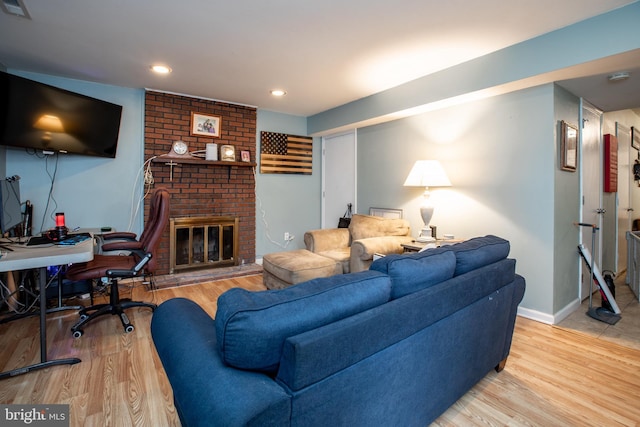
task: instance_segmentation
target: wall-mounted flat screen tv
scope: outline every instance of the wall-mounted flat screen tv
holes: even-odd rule
[[[0,145],[37,151],[69,153],[110,158],[115,158],[121,118],[122,106],[0,71]]]

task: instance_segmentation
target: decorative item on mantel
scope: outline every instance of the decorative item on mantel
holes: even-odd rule
[[[235,161],[235,149],[233,145],[222,145],[220,151],[221,149],[221,160],[224,161]]]
[[[212,161],[217,161],[218,159],[218,148],[217,144],[213,143],[207,143],[206,145],[205,156],[205,160]]]
[[[451,183],[439,161],[435,160],[417,160],[404,182],[404,186],[410,186],[425,187],[425,191],[423,195],[424,199],[420,209],[421,216],[424,222],[424,226],[416,240],[419,242],[425,242],[434,241],[435,239],[429,226],[434,211],[434,207],[430,200],[430,196],[429,187],[434,187],[451,186]]]
[[[261,131],[260,173],[304,174],[307,175],[312,175],[313,155],[313,137],[291,135],[279,133]]]

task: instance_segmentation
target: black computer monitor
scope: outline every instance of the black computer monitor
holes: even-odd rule
[[[18,175],[0,180],[0,229],[3,234],[9,231],[18,225],[22,223],[22,214],[20,196],[19,179]]]

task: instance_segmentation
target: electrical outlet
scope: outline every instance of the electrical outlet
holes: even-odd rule
[[[290,239],[290,234],[289,232],[285,232],[284,235],[284,239],[285,241],[289,241]]]

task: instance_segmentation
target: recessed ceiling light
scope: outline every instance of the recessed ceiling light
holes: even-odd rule
[[[168,74],[172,71],[170,67],[163,65],[153,65],[150,67],[152,71],[158,74]]]
[[[0,7],[5,13],[17,16],[28,19],[32,19],[31,18],[22,0],[3,0],[0,3]]]
[[[628,79],[630,77],[630,73],[628,72],[617,72],[608,76],[608,80],[612,82],[614,82]]]
[[[284,96],[286,95],[286,91],[279,89],[273,89],[275,90],[271,90],[270,92],[273,96],[280,97]]]

